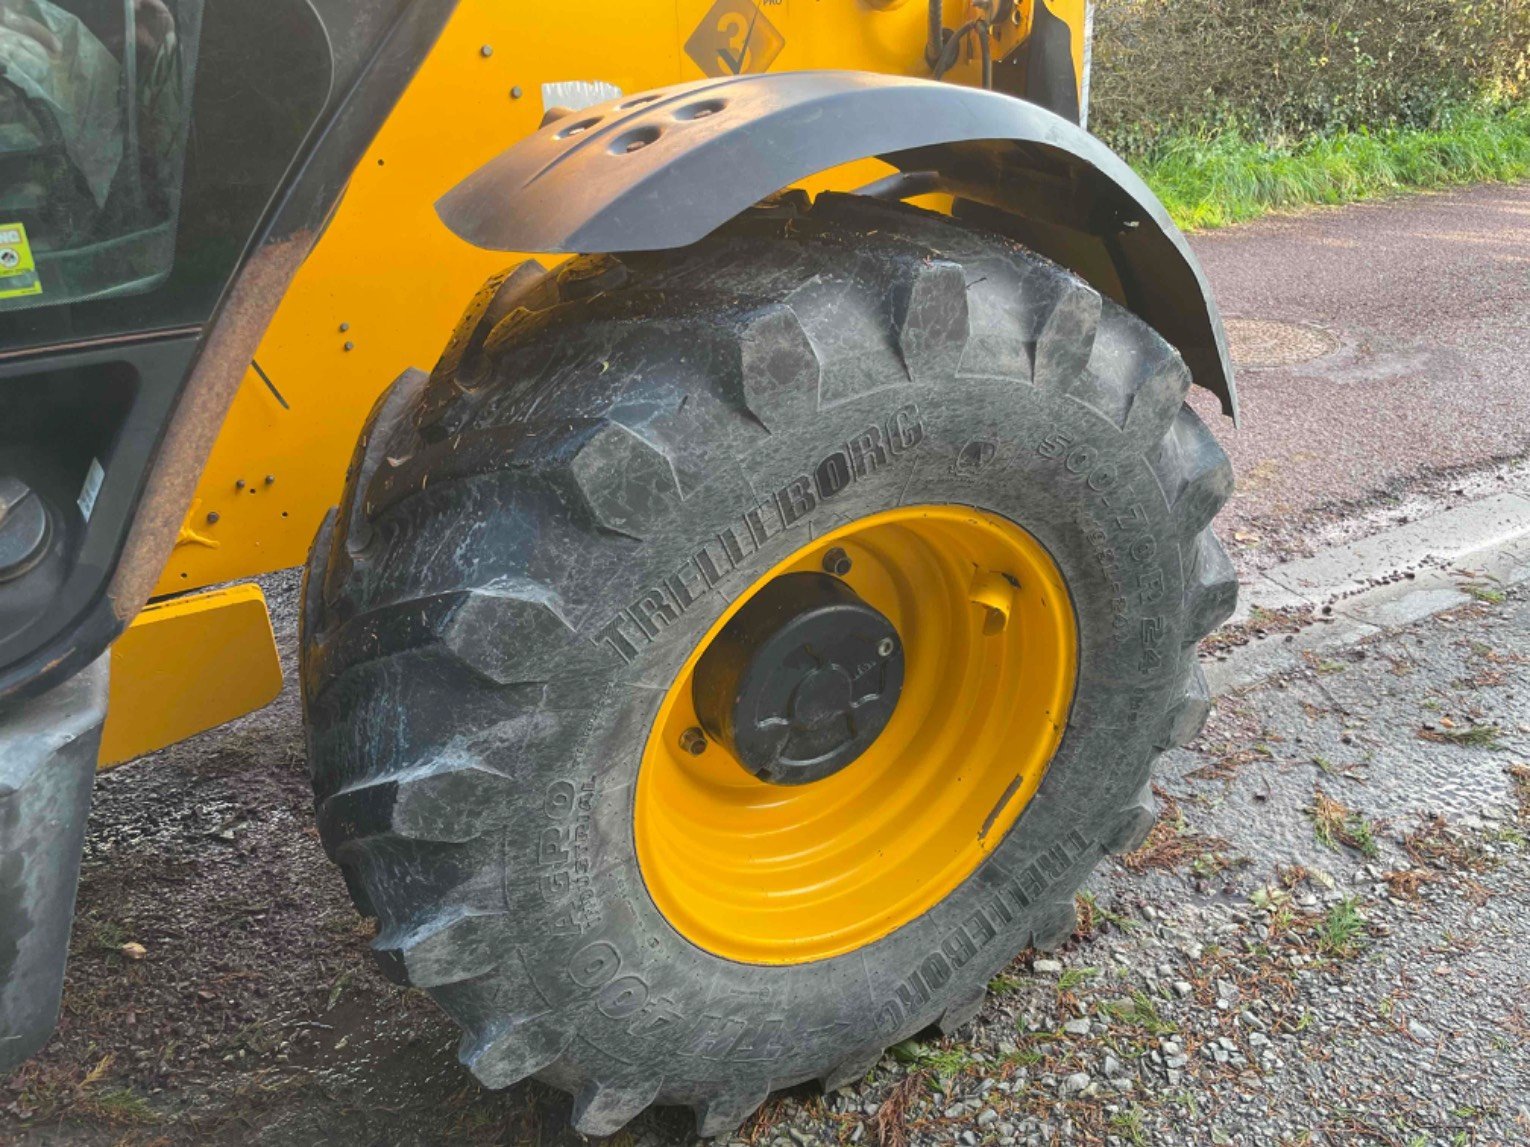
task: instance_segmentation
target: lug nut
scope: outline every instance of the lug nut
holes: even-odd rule
[[[693,756],[700,756],[707,749],[707,742],[704,732],[698,727],[690,727],[681,734],[680,745],[683,750]]]
[[[879,656],[885,658],[891,656],[895,648],[894,640],[890,637],[885,637],[877,644],[877,652]]]
[[[833,547],[826,552],[823,559],[823,567],[826,572],[838,577],[845,577],[852,567],[852,562],[845,550],[840,547]]]

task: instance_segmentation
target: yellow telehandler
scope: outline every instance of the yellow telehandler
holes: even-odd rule
[[[1025,946],[1054,947],[1073,929],[1075,889],[1103,856],[1136,848],[1153,822],[1152,762],[1199,731],[1209,705],[1195,644],[1233,610],[1237,579],[1210,523],[1233,487],[1228,461],[1185,397],[1200,385],[1237,417],[1222,325],[1194,257],[1154,196],[1084,125],[1090,72],[1088,0],[261,0],[0,0],[0,1071],[30,1055],[53,1029],[94,772],[260,708],[282,685],[259,575],[303,563],[301,681],[318,829],[360,912],[376,919],[375,956],[389,977],[425,989],[464,1029],[460,1059],[489,1088],[535,1076],[571,1092],[579,1131],[609,1134],[651,1103],[691,1106],[704,1136],[732,1130],[776,1087],[857,1080],[889,1044],[931,1026],[950,1033],[977,1012],[989,978]]]

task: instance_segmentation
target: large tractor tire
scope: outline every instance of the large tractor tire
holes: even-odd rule
[[[1102,857],[1136,848],[1153,822],[1153,759],[1198,732],[1210,704],[1195,646],[1234,607],[1235,572],[1208,526],[1233,487],[1228,459],[1186,403],[1187,367],[1156,333],[1073,275],[1006,240],[907,206],[826,194],[777,198],[681,252],[577,258],[551,273],[531,263],[491,281],[473,302],[434,374],[405,373],[375,406],[354,459],[343,504],[322,526],[306,577],[304,676],[311,766],[322,836],[362,912],[378,917],[375,955],[390,977],[426,989],[465,1030],[460,1059],[490,1088],[534,1076],[573,1093],[576,1129],[607,1135],[652,1103],[692,1106],[704,1136],[732,1130],[774,1090],[817,1078],[830,1089],[860,1078],[890,1044],[932,1026],[948,1034],[976,1014],[989,979],[1023,948],[1061,945],[1073,930],[1075,889]]]

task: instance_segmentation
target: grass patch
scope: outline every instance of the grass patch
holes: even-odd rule
[[[1235,132],[1171,137],[1153,146],[1137,161],[1136,168],[1182,228],[1215,228],[1251,219],[1267,213],[1312,205],[1344,203],[1407,191],[1483,182],[1510,182],[1530,176],[1530,106],[1516,105],[1501,111],[1487,108],[1461,108],[1446,114],[1435,129],[1393,128],[1374,132],[1350,131],[1294,142],[1257,143]]]
[[[1029,1068],[1041,1062],[1044,1057],[1040,1051],[1030,1047],[1025,1047],[1004,1055],[999,1062],[1002,1067],[1008,1067]]]
[[[1338,851],[1340,844],[1352,848],[1369,858],[1377,856],[1379,849],[1375,839],[1373,823],[1360,814],[1324,792],[1321,787],[1315,787],[1313,803],[1307,810],[1312,819],[1317,840],[1327,848]]]
[[[1066,968],[1060,975],[1057,982],[1057,989],[1062,992],[1071,991],[1083,985],[1090,979],[1098,975],[1099,969],[1094,967]]]
[[[960,1047],[940,1048],[910,1040],[895,1045],[889,1049],[894,1058],[907,1067],[931,1072],[942,1081],[948,1081],[966,1072],[975,1062],[970,1051]]]
[[[335,1008],[344,992],[354,978],[354,970],[348,969],[339,974],[331,986],[324,1009],[327,1013]]]
[[[1134,1105],[1124,1109],[1110,1118],[1109,1125],[1117,1134],[1135,1147],[1140,1147],[1148,1142],[1146,1127],[1141,1109]]]
[[[77,1109],[82,1108],[109,1123],[153,1123],[159,1118],[146,1099],[127,1089],[119,1087],[81,1096],[76,1102]]]
[[[1102,1009],[1113,1020],[1139,1027],[1154,1035],[1173,1034],[1177,1029],[1174,1024],[1162,1018],[1151,998],[1139,990],[1128,999],[1121,999],[1105,1002]]]
[[[1480,602],[1491,604],[1502,604],[1507,598],[1503,591],[1489,586],[1476,584],[1464,584],[1460,588],[1467,594]]]
[[[1523,850],[1530,844],[1530,840],[1522,831],[1512,827],[1501,827],[1491,834],[1492,838],[1498,843],[1508,846],[1516,850]]]
[[[1463,729],[1454,728],[1446,729],[1424,729],[1419,732],[1420,739],[1440,743],[1446,743],[1469,747],[1497,750],[1504,748],[1498,738],[1499,731],[1496,727],[1488,725],[1474,725]]]
[[[991,994],[1000,995],[1010,994],[1021,989],[1026,986],[1026,981],[1011,976],[1005,973],[1001,973],[989,981],[988,990]]]
[[[1366,930],[1366,921],[1360,911],[1358,901],[1350,896],[1331,906],[1316,929],[1316,936],[1320,950],[1326,955],[1343,958],[1354,955],[1359,949],[1359,942]]]
[[[1123,932],[1129,933],[1135,929],[1137,922],[1100,904],[1093,892],[1085,891],[1076,894],[1075,901],[1078,924],[1075,931],[1079,936],[1086,939],[1092,936],[1100,921],[1109,922]]]
[[[132,939],[131,933],[121,924],[115,921],[91,917],[86,920],[88,943],[90,947],[103,951],[116,953],[120,951],[123,945]]]
[[[6,1109],[26,1123],[49,1121],[66,1113],[81,1115],[112,1125],[154,1123],[161,1117],[144,1097],[124,1086],[101,1086],[114,1064],[115,1056],[109,1052],[81,1076],[69,1070],[35,1060],[24,1065],[9,1083],[18,1096]]]

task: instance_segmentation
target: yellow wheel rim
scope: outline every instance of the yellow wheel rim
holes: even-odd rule
[[[1078,632],[1066,586],[1048,553],[1030,534],[1004,518],[963,506],[926,506],[894,510],[865,518],[815,540],[778,564],[735,600],[698,645],[668,690],[652,727],[637,779],[634,820],[637,855],[646,887],[666,919],[697,947],[735,961],[764,964],[802,964],[853,951],[894,931],[940,902],[998,845],[1033,795],[1062,738],[1075,686]],[[855,760],[831,776],[803,785],[773,785],[754,778],[717,742],[693,756],[681,743],[698,721],[692,698],[693,669],[711,639],[762,585],[783,573],[817,571],[831,546],[843,548],[853,563],[844,580],[896,627],[904,646],[905,679],[897,707],[880,736]]]

